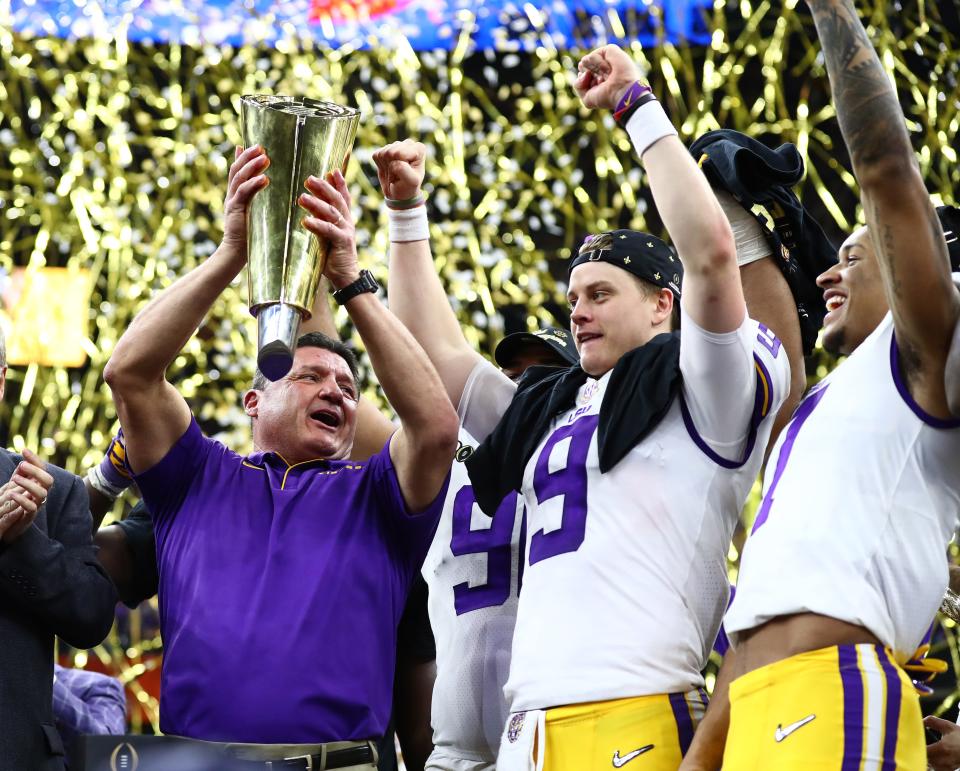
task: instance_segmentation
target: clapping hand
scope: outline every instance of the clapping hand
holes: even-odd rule
[[[29,450],[24,450],[24,458],[18,465],[10,480],[0,488],[0,540],[6,543],[11,543],[20,537],[31,526],[53,483],[53,478],[45,469],[45,464],[36,454]]]

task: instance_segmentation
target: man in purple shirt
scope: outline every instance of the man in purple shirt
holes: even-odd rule
[[[312,177],[298,203],[308,212],[304,226],[330,243],[325,272],[362,338],[380,383],[402,424],[379,453],[362,463],[348,460],[355,432],[358,389],[355,361],[344,345],[318,334],[301,336],[290,373],[272,384],[259,375],[243,399],[257,451],[245,458],[203,435],[183,398],[163,375],[215,300],[246,264],[246,213],[251,198],[267,184],[267,157],[259,146],[239,152],[230,170],[223,242],[213,255],[146,306],[119,341],[103,375],[112,390],[126,441],[127,459],[155,523],[160,579],[160,609],[165,648],[161,688],[161,728],[164,733],[230,744],[233,753],[273,768],[372,768],[376,758],[370,741],[385,729],[390,709],[396,630],[411,579],[420,566],[434,532],[457,439],[457,417],[427,357],[406,330],[371,293],[377,284],[358,268],[349,192],[339,171],[324,179]]]

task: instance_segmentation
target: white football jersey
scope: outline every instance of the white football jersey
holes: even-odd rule
[[[948,578],[946,548],[957,526],[960,509],[960,421],[942,421],[925,414],[910,395],[899,371],[892,318],[889,313],[876,330],[840,365],[809,392],[782,433],[766,469],[763,502],[743,553],[736,595],[724,623],[730,637],[782,615],[811,611],[864,627],[893,650],[901,663],[913,653],[938,609]]]
[[[526,467],[522,485],[527,514],[526,560],[507,693],[514,711],[662,693],[684,692],[703,685],[701,673],[717,634],[728,597],[726,555],[737,518],[759,468],[773,419],[789,388],[789,365],[776,337],[748,317],[739,330],[722,336],[699,329],[685,313],[681,327],[682,391],[658,426],[607,473],[600,474],[598,456],[599,411],[611,373],[581,387],[575,407],[555,419]]]
[[[463,429],[439,525],[421,571],[429,589],[428,611],[436,642],[437,672],[432,704],[435,756],[493,763],[496,759],[500,736],[508,714],[503,688],[509,672],[510,648],[514,630],[522,557],[519,546],[523,519],[523,504],[517,493],[510,493],[492,518],[484,514],[476,504],[464,462],[477,444]]]

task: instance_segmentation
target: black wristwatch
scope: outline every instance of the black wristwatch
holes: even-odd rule
[[[380,286],[375,279],[369,270],[364,269],[360,271],[359,276],[354,282],[332,293],[334,299],[339,305],[343,305],[350,300],[359,295],[366,292],[376,293],[380,291]]]

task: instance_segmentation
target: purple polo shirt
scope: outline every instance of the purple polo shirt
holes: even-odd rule
[[[205,740],[265,743],[311,743],[372,738],[384,734],[391,709],[397,629],[412,577],[421,566],[437,525],[445,489],[425,511],[413,516],[406,508],[387,446],[366,462],[315,460],[290,466],[274,453],[256,453],[245,458],[203,435],[195,420],[161,461],[135,479],[155,522],[160,583],[159,600],[164,648],[161,688],[161,731]]]

